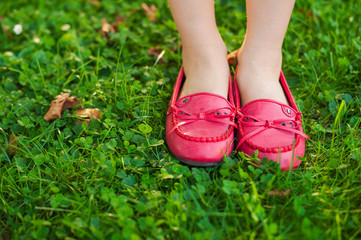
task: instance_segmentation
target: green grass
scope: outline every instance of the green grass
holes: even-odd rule
[[[307,152],[302,165],[296,171],[280,172],[274,164],[257,169],[242,155],[235,153],[220,166],[208,168],[195,168],[182,165],[172,157],[164,142],[166,112],[175,79],[181,64],[180,50],[172,51],[180,40],[165,0],[152,1],[157,7],[157,21],[153,23],[147,19],[140,6],[141,1],[102,1],[99,7],[84,1],[33,1],[1,1],[0,16],[4,16],[0,32],[0,239],[110,239],[361,239],[361,139],[360,135],[361,63],[361,2],[336,0],[320,1],[305,0],[297,2],[284,44],[284,71],[302,113],[306,132],[312,139],[307,142]],[[93,120],[91,126],[74,125],[72,111],[67,110],[61,119],[49,123],[42,120],[51,100],[62,92],[69,92],[80,99],[85,107],[98,107],[103,114],[100,121]],[[243,40],[246,19],[244,2],[218,0],[216,13],[220,31],[230,51],[238,48]],[[127,19],[107,41],[99,32],[102,17],[112,23],[118,13]],[[11,157],[5,149],[11,132],[18,136],[17,154]],[[23,34],[7,36],[3,26],[11,28],[20,23],[23,27]],[[161,62],[147,52],[154,46],[166,51]],[[282,197],[269,194],[274,189],[291,191]],[[70,29],[63,31],[61,27],[69,23]]]

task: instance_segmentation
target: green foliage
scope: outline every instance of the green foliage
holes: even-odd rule
[[[305,132],[312,137],[307,143],[307,152],[300,169],[282,173],[276,163],[263,159],[259,168],[254,158],[235,153],[219,167],[195,168],[182,165],[171,155],[164,142],[165,116],[173,85],[181,63],[180,50],[172,51],[180,40],[165,0],[152,1],[157,7],[157,21],[153,23],[147,19],[138,1],[103,0],[98,7],[87,1],[1,1],[0,16],[4,16],[0,28],[0,238],[9,239],[78,239],[267,239],[357,239],[361,237],[360,198],[361,153],[360,128],[361,95],[360,72],[361,66],[360,13],[361,3],[357,1],[297,1],[284,44],[284,70],[298,104],[303,112]],[[218,0],[215,5],[219,29],[230,51],[238,48],[243,39],[246,23],[245,6],[243,2]],[[92,120],[90,125],[75,125],[72,109],[65,111],[62,118],[49,123],[42,120],[51,100],[62,92],[69,92],[80,99],[85,107],[101,108],[102,120]],[[126,19],[107,40],[99,33],[102,17],[112,23],[118,14]],[[10,133],[16,134],[18,144],[16,156],[11,156],[7,150]],[[149,49],[156,47],[166,51],[161,62],[148,53]],[[12,31],[14,24],[22,24],[23,32],[16,36]],[[5,26],[13,33],[7,36]],[[270,194],[277,191],[287,194]]]

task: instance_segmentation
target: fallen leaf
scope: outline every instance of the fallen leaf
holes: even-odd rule
[[[85,122],[89,125],[91,119],[100,119],[101,115],[98,108],[94,108],[92,109],[78,109],[75,113],[74,115],[80,118],[82,118],[85,120],[83,121],[81,120],[73,122],[76,124],[81,124]]]
[[[53,120],[57,118],[61,118],[61,113],[67,109],[69,109],[80,103],[80,102],[75,96],[73,97],[68,97],[71,95],[68,93],[63,93],[55,97],[55,98],[51,103],[50,107],[48,111],[44,116],[44,120],[49,121]],[[79,105],[81,106],[77,107],[83,109],[83,106]]]
[[[108,33],[109,32],[113,32],[114,34],[115,30],[114,27],[110,24],[108,22],[104,17],[102,20],[102,26],[101,30]]]
[[[108,39],[110,38],[110,33],[114,33],[118,31],[118,27],[120,23],[124,22],[126,19],[118,13],[116,16],[114,23],[110,24],[107,20],[108,19],[103,18],[102,21],[102,25],[101,30],[100,28],[98,32],[105,38]]]
[[[102,35],[105,38],[109,39],[110,36],[109,33],[110,32],[114,33],[115,32],[115,28],[110,24],[108,22],[104,17],[102,20],[102,26],[100,30],[99,31]]]
[[[64,111],[68,109],[72,108],[76,105],[80,104],[80,101],[76,98],[78,97],[72,96],[74,97],[70,97],[66,99],[62,108],[62,111]],[[78,108],[83,109],[83,106],[81,105],[78,106],[80,107]]]
[[[15,134],[11,134],[8,142],[9,146],[8,144],[8,151],[11,156],[16,155],[17,153],[15,148],[19,147],[18,146],[17,140],[16,142],[17,136]]]
[[[7,26],[3,25],[3,28],[7,36],[7,37],[11,37],[12,33],[11,35],[11,32]]]
[[[7,37],[11,37],[11,32],[7,26],[3,25],[3,28],[7,36]],[[1,16],[3,17],[0,17],[0,27],[1,29],[1,24],[2,26],[1,22],[4,20],[5,16]]]
[[[158,57],[161,53],[163,50],[157,47],[155,48],[150,48],[148,52],[149,54],[149,55]]]
[[[95,0],[88,0],[89,3],[96,6],[100,6],[101,3],[99,1]]]
[[[276,190],[272,190],[267,194],[270,196],[282,197],[286,196],[291,193],[291,190],[290,189],[284,190],[280,190],[274,189]]]
[[[314,16],[313,12],[310,10],[307,12],[307,15],[311,18],[315,17]]]
[[[145,3],[142,3],[141,6],[147,17],[150,21],[155,22],[156,22],[156,15],[155,17],[157,9],[155,5],[154,4],[150,5],[150,6]]]
[[[118,14],[117,15],[113,24],[112,25],[116,32],[117,30],[118,32],[118,27],[120,23],[124,22],[126,19],[122,16]]]
[[[163,58],[163,56],[165,52],[166,51],[158,47],[155,48],[150,48],[148,52],[150,56],[156,56],[157,58],[156,63],[162,64],[164,63]]]
[[[237,57],[237,56],[239,49],[238,49],[234,51],[233,51],[227,55],[227,59],[229,64],[232,64],[236,61]]]
[[[315,21],[313,12],[311,10],[307,10],[307,12],[305,9],[301,8],[300,7],[299,12],[302,14],[307,18],[311,19],[312,23],[313,22]],[[319,19],[319,16],[317,16],[317,19]]]

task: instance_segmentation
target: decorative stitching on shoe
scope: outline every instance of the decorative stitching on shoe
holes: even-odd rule
[[[214,137],[200,137],[190,136],[183,133],[179,128],[181,125],[180,126],[177,119],[177,115],[179,118],[179,115],[175,114],[179,111],[186,112],[183,110],[179,110],[176,106],[172,106],[168,109],[168,113],[172,114],[172,123],[173,129],[168,132],[167,134],[169,134],[173,132],[173,131],[178,135],[183,138],[190,141],[201,142],[218,142],[226,140],[232,135],[233,128],[238,128],[238,127],[235,123],[235,109],[230,107],[220,108],[221,109],[226,109],[231,110],[231,114],[226,116],[224,115],[219,115],[219,118],[222,119],[229,117],[229,120],[225,121],[219,121],[215,120],[214,122],[224,123],[225,124],[229,123],[229,126],[225,132],[225,133],[220,136]],[[206,112],[206,113],[188,113],[188,115],[192,115],[193,114],[194,117],[196,115],[201,118],[193,119],[189,119],[193,122],[197,120],[211,120],[209,119],[204,119],[205,115],[210,113],[215,112],[220,109],[214,109],[216,110],[211,110]],[[189,122],[189,123],[185,122],[184,124],[188,124],[192,122]]]
[[[175,102],[175,105],[179,107],[183,107],[190,104],[192,101],[194,96],[209,96],[216,97],[223,100],[227,101],[229,106],[229,101],[227,100],[223,97],[217,94],[204,92],[205,93],[201,92],[203,93],[196,93],[185,96],[179,99]],[[185,103],[183,103],[184,98],[189,100]]]
[[[269,152],[275,152],[277,148],[277,153],[280,148],[284,149],[288,149],[292,146],[293,149],[293,145],[275,147],[269,148],[258,146],[248,141],[253,137],[257,135],[262,132],[272,128],[277,129],[296,134],[296,145],[299,141],[299,138],[297,143],[297,137],[302,137],[307,139],[311,138],[302,132],[301,114],[300,112],[296,112],[295,120],[289,119],[267,120],[259,119],[255,117],[241,114],[238,110],[239,118],[238,116],[239,120],[238,120],[242,130],[243,130],[244,126],[253,127],[258,127],[257,129],[247,134],[243,134],[236,148],[237,150],[243,143],[247,142],[247,145],[254,149],[258,149],[262,151]],[[286,122],[290,122],[289,123],[291,127],[286,127]]]
[[[271,148],[268,148],[260,146],[254,144],[249,140],[247,140],[243,143],[245,144],[249,147],[254,150],[258,150],[262,152],[269,153],[278,153],[279,151],[279,149],[281,149],[281,153],[287,152],[293,150],[293,148],[296,148],[300,142],[301,139],[300,136],[296,136],[296,141],[295,145],[291,144],[291,145],[275,147]]]

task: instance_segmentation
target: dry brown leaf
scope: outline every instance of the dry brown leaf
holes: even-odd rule
[[[157,9],[155,5],[154,4],[150,5],[150,6],[145,3],[142,3],[141,6],[147,17],[150,21],[155,22],[156,22],[156,15],[155,17]]]
[[[239,49],[238,49],[234,51],[233,51],[227,55],[227,59],[229,64],[232,64],[236,61],[237,57],[237,56]]]
[[[149,54],[149,55],[158,57],[161,53],[163,50],[159,48],[155,47],[157,48],[150,48],[148,52]]]
[[[307,15],[311,18],[315,17],[314,16],[313,12],[310,10],[307,12]]]
[[[126,19],[122,16],[118,14],[117,15],[115,19],[114,23],[110,24],[104,17],[102,20],[102,26],[100,30],[98,31],[104,38],[109,39],[110,37],[110,33],[114,33],[118,31],[118,27],[120,23],[124,22]]]
[[[118,27],[120,23],[123,23],[126,19],[122,16],[118,14],[117,15],[113,24],[112,25],[116,32],[117,30],[118,32]]]
[[[96,6],[100,6],[101,3],[99,1],[95,0],[88,0],[89,3]]]
[[[108,22],[104,17],[102,20],[102,26],[100,30],[99,31],[102,35],[105,38],[109,39],[110,36],[109,33],[110,32],[114,33],[115,32],[115,28],[110,24]]]
[[[8,27],[4,25],[3,28],[7,36],[7,37],[11,37],[12,33],[11,35],[11,32]]]
[[[301,13],[305,16],[311,17],[312,19],[313,15],[313,14],[311,10],[307,10],[307,12],[305,9],[301,8],[299,10],[300,14]]]
[[[51,102],[50,108],[44,117],[44,120],[49,121],[53,120],[57,118],[61,118],[61,113],[67,109],[69,109],[80,103],[80,101],[75,97],[70,97],[70,93],[63,93],[59,95]],[[80,105],[78,108],[82,108],[84,107]]]
[[[15,147],[16,149],[18,146],[17,140],[16,142],[17,136],[15,134],[11,134],[9,140],[8,145],[9,143],[8,151],[11,156],[12,154],[12,156],[17,154]]]
[[[11,37],[11,32],[7,26],[3,25],[3,28],[7,36],[7,37]],[[1,24],[2,26],[1,22],[4,20],[5,16],[1,16],[3,17],[0,17],[0,30],[1,28]]]
[[[76,111],[74,115],[80,118],[82,118],[85,120],[83,121],[81,120],[73,122],[76,124],[81,124],[85,122],[89,125],[91,119],[100,119],[101,115],[98,108],[94,108],[92,109],[80,109]]]
[[[110,24],[108,22],[104,17],[102,20],[102,26],[101,30],[104,32],[110,33],[108,32],[110,32],[114,33],[115,31],[114,27]]]
[[[307,10],[307,12],[305,9],[301,8],[300,7],[299,12],[305,16],[307,18],[311,19],[312,22],[315,22],[314,15],[312,11],[311,10]],[[319,19],[319,16],[317,16],[317,19]]]
[[[65,102],[64,103],[63,108],[62,106],[62,111],[64,111],[68,109],[72,108],[76,105],[80,104],[80,102],[77,98],[77,97],[74,96],[72,97],[67,98]],[[83,109],[82,108],[84,107],[80,105],[79,108]]]
[[[281,197],[287,196],[287,195],[291,193],[291,190],[290,189],[284,190],[279,190],[276,189],[272,190],[268,193],[270,196]]]
[[[163,59],[163,54],[162,54],[163,50],[164,49],[162,49],[158,47],[154,48],[150,48],[148,52],[150,54],[148,55],[155,56],[158,58],[159,58],[159,59],[158,63],[161,64],[165,63],[164,62]],[[161,53],[162,55],[162,57],[161,55],[160,57]]]

